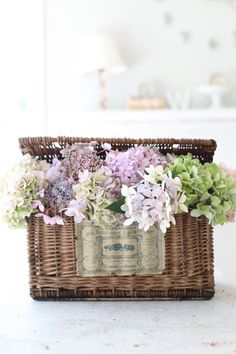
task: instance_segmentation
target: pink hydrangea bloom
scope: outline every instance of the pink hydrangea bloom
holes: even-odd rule
[[[90,172],[94,172],[98,170],[103,164],[103,162],[98,155],[97,152],[92,145],[84,146],[80,144],[75,144],[67,147],[61,151],[63,158],[62,162],[63,166],[66,170],[68,175],[76,180],[78,180],[79,173],[87,170]]]
[[[228,212],[227,219],[230,223],[231,222],[235,222],[236,220],[236,211],[233,211],[229,213]]]
[[[231,168],[222,163],[221,162],[220,166],[225,173],[234,180],[234,185],[236,188],[236,169]],[[233,210],[227,214],[227,220],[230,222],[235,222],[236,220],[236,210]]]
[[[59,178],[65,178],[66,174],[66,170],[62,164],[63,163],[56,158],[54,158],[52,164],[51,164],[46,172],[45,177],[49,182],[52,182]]]
[[[87,204],[85,200],[81,198],[82,199],[76,200],[72,200],[69,205],[65,212],[65,215],[72,217],[74,217],[75,224],[76,223],[80,223],[84,218],[85,220],[85,214],[84,214],[86,207],[87,209]]]
[[[226,174],[234,180],[235,187],[236,185],[236,169],[231,168],[222,163],[221,162],[220,166],[222,169],[223,170],[224,170]]]
[[[164,168],[170,160],[170,156],[165,156],[160,153],[156,148],[148,148],[144,146],[140,146],[131,148],[126,151],[111,151],[107,153],[105,161],[107,170],[109,170],[112,176],[120,178],[122,183],[128,185],[132,185],[139,182],[142,178],[142,173],[144,173],[145,168],[151,165],[157,166],[161,164]]]
[[[64,225],[64,221],[62,217],[58,215],[56,215],[52,217],[43,213],[39,213],[34,216],[39,217],[43,217],[43,220],[45,224],[54,225]]]
[[[33,209],[37,209],[37,208],[42,212],[44,212],[44,208],[45,210],[44,206],[40,200],[33,200],[31,204],[31,205]]]

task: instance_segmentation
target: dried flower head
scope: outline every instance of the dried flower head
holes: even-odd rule
[[[76,180],[78,180],[79,173],[87,170],[90,172],[94,172],[98,170],[102,166],[103,162],[98,155],[96,151],[92,145],[85,146],[80,144],[75,144],[67,147],[61,151],[63,158],[62,164],[66,170],[68,175]]]
[[[73,187],[73,180],[66,180],[62,178],[58,178],[52,182],[50,182],[44,192],[44,199],[46,208],[49,208],[59,210],[66,208],[68,206],[74,195],[72,187]]]

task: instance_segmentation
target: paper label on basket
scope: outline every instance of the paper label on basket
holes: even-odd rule
[[[90,222],[83,222],[75,225],[76,231],[77,271],[77,275],[92,276],[101,275],[110,275],[114,274],[119,275],[147,274],[162,273],[165,268],[165,241],[164,236],[157,224],[153,226],[146,232],[138,229],[137,225],[132,225],[128,227],[120,226],[103,228],[96,226]]]

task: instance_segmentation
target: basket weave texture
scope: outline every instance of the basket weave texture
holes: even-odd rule
[[[176,215],[176,225],[172,225],[165,235],[165,269],[162,274],[121,276],[77,276],[76,263],[76,242],[75,227],[73,218],[64,216],[66,221],[65,225],[46,225],[41,218],[30,216],[28,224],[28,240],[30,275],[30,294],[34,299],[47,300],[124,299],[210,299],[214,294],[213,252],[212,229],[205,217],[194,218],[187,214]],[[60,151],[68,144],[97,141],[97,151],[102,150],[101,143],[106,142],[110,143],[114,149],[125,150],[136,145],[155,146],[159,148],[162,153],[186,154],[190,152],[202,162],[212,162],[217,143],[213,140],[169,139],[138,139],[79,138],[63,137],[54,138],[44,137],[37,137],[33,138],[19,138],[20,146],[23,154],[28,153],[51,162],[54,157],[61,158]]]

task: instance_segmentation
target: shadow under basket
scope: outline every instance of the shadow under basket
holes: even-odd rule
[[[113,275],[79,276],[77,270],[77,238],[76,229],[73,218],[65,216],[65,225],[45,225],[43,219],[31,216],[28,221],[28,240],[30,272],[30,293],[33,298],[39,300],[138,300],[209,299],[214,295],[213,249],[212,228],[205,217],[193,218],[187,213],[176,215],[176,225],[172,225],[165,235],[164,253],[165,257],[165,267],[161,273],[128,275]],[[215,140],[165,139],[147,139],[143,140],[127,139],[76,138],[60,137],[56,138],[41,137],[37,138],[20,138],[20,146],[23,153],[28,153],[51,162],[54,157],[61,158],[60,151],[68,144],[83,142],[97,141],[97,149],[101,151],[101,142],[111,143],[113,148],[124,150],[136,145],[155,146],[163,153],[187,154],[189,151],[203,163],[212,161],[216,145]]]

